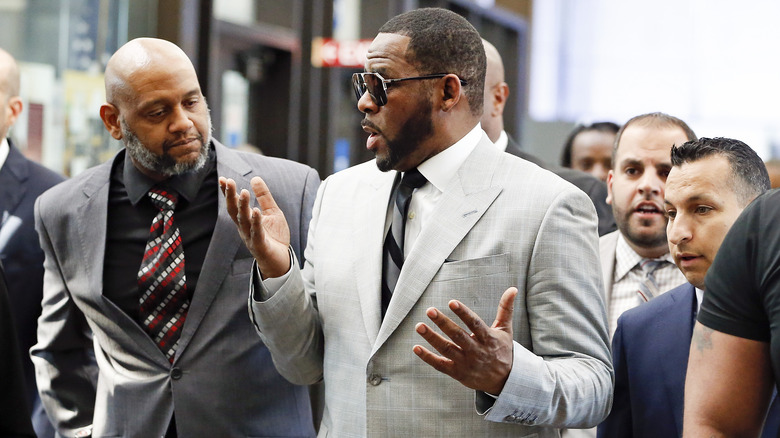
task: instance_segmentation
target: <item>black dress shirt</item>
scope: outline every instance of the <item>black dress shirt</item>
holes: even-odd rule
[[[215,151],[212,145],[206,165],[197,171],[175,176],[158,183],[138,171],[124,150],[112,167],[108,205],[106,246],[103,277],[103,294],[135,320],[139,319],[140,293],[137,281],[137,274],[141,264],[152,221],[159,210],[153,205],[146,193],[155,185],[176,191],[180,196],[174,212],[174,220],[180,231],[185,258],[185,270],[187,289],[190,300],[196,291],[198,280],[215,225],[218,212],[218,182]]]

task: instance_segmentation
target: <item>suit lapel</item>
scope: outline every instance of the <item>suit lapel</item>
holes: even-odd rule
[[[178,345],[175,361],[179,358],[189,343],[220,289],[226,277],[231,271],[232,264],[235,260],[235,256],[242,242],[234,224],[227,213],[225,197],[219,194],[218,199],[218,213],[216,223],[203,265]],[[214,140],[216,153],[218,175],[234,179],[240,187],[250,187],[250,182],[252,169],[235,154]],[[213,190],[219,190],[216,185]]]
[[[367,199],[366,205],[358,209],[354,222],[356,242],[360,242],[360,247],[363,251],[355,260],[354,270],[356,277],[358,296],[367,335],[372,344],[376,341],[382,321],[381,314],[381,291],[384,227],[377,227],[377,224],[385,224],[389,201],[396,172],[376,172],[365,178],[363,182],[366,190],[371,191],[363,198]]]
[[[483,140],[468,157],[442,194],[430,218],[425,219],[427,225],[423,228],[405,262],[372,352],[372,356],[396,329],[422,295],[448,256],[465,237],[471,229],[483,215],[502,190],[501,186],[492,186],[492,181],[485,175],[492,175],[502,155],[483,136]]]
[[[90,298],[103,309],[103,314],[120,326],[125,334],[135,342],[141,348],[146,351],[147,357],[152,358],[160,364],[168,365],[168,361],[153,341],[138,323],[103,294],[103,279],[107,226],[107,211],[110,183],[110,174],[113,163],[123,155],[125,151],[120,151],[114,159],[97,167],[94,173],[85,181],[82,191],[83,197],[79,206],[77,216],[80,220],[77,229],[80,247],[78,251],[83,255],[83,268],[86,274],[87,284],[95,286],[90,288]]]
[[[91,298],[98,302],[105,300],[111,302],[103,297],[103,274],[105,253],[107,218],[107,211],[110,181],[110,172],[113,160],[97,167],[95,172],[86,180],[83,186],[77,215],[79,222],[75,228],[78,236],[80,246],[77,250],[82,254],[85,262],[82,266],[86,273],[87,283],[95,286],[90,288]]]
[[[660,362],[662,379],[668,399],[668,406],[673,407],[673,413],[679,437],[682,433],[682,410],[683,402],[683,393],[682,388],[684,388],[690,347],[690,341],[692,336],[694,315],[694,304],[696,300],[694,287],[687,283],[684,288],[678,292],[669,292],[674,300],[673,305],[668,310],[669,316],[664,319],[664,327],[657,327],[664,332],[661,336],[671,342],[666,342],[669,348],[664,353],[666,359]]]
[[[604,287],[604,297],[605,303],[609,303],[611,299],[611,294],[613,285],[614,273],[616,258],[616,249],[619,230],[618,230],[601,237],[599,241],[599,251],[603,277]],[[608,307],[606,312],[609,312]]]

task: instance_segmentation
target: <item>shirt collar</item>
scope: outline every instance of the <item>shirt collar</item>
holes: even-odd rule
[[[506,152],[506,151],[508,144],[508,136],[504,130],[502,130],[500,135],[499,137],[494,144],[500,150]]]
[[[214,168],[216,159],[216,154],[213,145],[209,149],[208,159],[203,167],[196,171],[173,176],[162,182],[158,182],[145,175],[137,169],[128,155],[126,150],[124,151],[123,180],[129,199],[134,206],[147,194],[150,189],[156,185],[161,184],[175,191],[190,203],[194,200],[202,184],[206,177]]]
[[[621,279],[633,269],[639,265],[643,258],[632,249],[623,236],[619,231],[616,249],[616,256],[615,273],[614,278],[616,281]],[[673,264],[673,260],[670,254],[668,252],[655,260],[667,261]]]
[[[418,169],[423,176],[437,189],[442,192],[454,175],[474,149],[484,134],[481,128],[481,124],[477,123],[475,127],[463,137],[455,143],[437,154],[429,158],[419,165]]]
[[[0,168],[1,170],[10,152],[10,146],[8,142],[7,138],[3,138],[0,142]]]
[[[702,301],[704,292],[702,289],[696,288],[695,287],[695,292],[697,304],[697,314],[700,309],[700,308]]]

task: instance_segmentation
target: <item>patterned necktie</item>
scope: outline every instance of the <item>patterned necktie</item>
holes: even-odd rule
[[[659,295],[659,288],[654,275],[655,271],[664,266],[668,262],[664,260],[646,259],[642,259],[640,265],[645,277],[643,281],[639,285],[639,289],[637,292],[642,302],[646,302]]]
[[[383,260],[382,305],[382,317],[384,317],[404,262],[404,240],[407,215],[413,191],[426,183],[426,179],[416,168],[406,172],[398,185],[398,177],[395,184],[393,212],[391,226],[384,243]]]
[[[173,362],[181,329],[185,321],[189,304],[186,283],[183,247],[178,227],[174,223],[173,215],[178,197],[176,193],[153,187],[148,193],[153,204],[160,210],[153,220],[142,263],[138,273],[138,283],[141,294],[140,303],[140,320],[142,325],[171,363]]]

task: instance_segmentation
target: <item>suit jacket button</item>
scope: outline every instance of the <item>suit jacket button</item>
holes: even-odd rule
[[[367,382],[373,386],[377,386],[381,384],[382,379],[380,375],[376,374],[370,374]]]
[[[183,375],[183,373],[181,369],[177,367],[175,367],[171,369],[170,373],[170,377],[174,380],[179,380]]]

